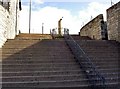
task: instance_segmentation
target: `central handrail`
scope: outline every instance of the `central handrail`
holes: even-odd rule
[[[67,44],[73,53],[77,62],[79,63],[81,67],[84,71],[88,79],[91,86],[92,87],[99,87],[104,88],[105,86],[105,77],[99,73],[96,67],[95,65],[94,67],[94,65],[91,61],[90,59],[82,49],[78,43],[77,45],[77,42],[68,34],[70,33],[65,32],[68,33],[64,35],[65,40]]]

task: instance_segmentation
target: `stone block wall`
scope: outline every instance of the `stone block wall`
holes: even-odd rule
[[[7,3],[4,8],[4,3],[2,4],[0,4],[0,48],[1,48],[3,44],[4,44],[7,39],[14,39],[15,37],[19,32],[19,9],[20,11],[19,6],[19,0],[8,0],[10,1],[8,5],[9,7],[9,11],[8,8],[6,10],[7,5],[6,7]]]
[[[91,38],[92,39],[97,39],[95,40],[103,39],[107,39],[106,34],[107,34],[107,30],[106,25],[103,18],[103,14],[101,14],[99,15],[89,22],[84,26],[80,29],[80,35],[83,36],[87,36]]]
[[[10,16],[8,11],[0,5],[0,47],[1,47],[3,43],[7,40],[7,34],[8,30],[10,27],[10,19],[9,21]]]
[[[118,3],[107,9],[107,24],[108,32],[108,36],[109,40],[115,40],[120,42],[120,2],[118,2]]]

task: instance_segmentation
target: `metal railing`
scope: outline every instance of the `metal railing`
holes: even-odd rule
[[[103,89],[105,88],[105,80],[104,76],[99,73],[97,69],[91,61],[90,59],[81,48],[79,44],[77,44],[77,43],[69,34],[67,30],[64,35],[65,40],[67,44],[71,50],[74,55],[77,62],[78,62],[85,73],[87,77],[91,87],[96,88],[94,87],[99,87]]]

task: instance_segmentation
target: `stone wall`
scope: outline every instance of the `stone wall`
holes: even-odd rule
[[[14,39],[15,37],[19,32],[19,0],[10,0],[8,7],[9,5],[9,9],[7,8],[6,10],[7,5],[6,7],[6,4],[4,8],[4,3],[2,4],[0,4],[0,48],[1,48],[3,44],[4,44],[7,39]]]
[[[10,27],[10,22],[9,18],[10,16],[8,11],[0,5],[0,47],[1,47],[3,43],[7,40],[7,34],[8,30]]]
[[[14,39],[16,35],[20,34],[19,33],[19,29],[20,31],[19,26],[19,11],[20,13],[19,2],[21,0],[11,0],[10,5],[10,11],[9,9],[10,15],[10,19],[11,25],[9,26],[11,26],[8,33],[9,33],[8,36],[9,39]]]
[[[91,38],[92,39],[97,39],[95,40],[103,39],[107,39],[107,30],[106,26],[107,28],[105,21],[104,23],[103,15],[101,14],[99,15],[89,22],[84,26],[80,29],[80,35],[83,36],[87,36]]]
[[[109,40],[115,40],[120,42],[120,2],[118,2],[118,3],[114,5],[108,9],[107,10],[107,24],[108,32],[108,36]]]

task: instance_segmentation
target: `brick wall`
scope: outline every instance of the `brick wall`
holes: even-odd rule
[[[106,36],[107,33],[106,23],[105,23],[103,19],[103,15],[101,14],[99,15],[89,22],[84,26],[80,29],[80,35],[83,36],[87,36],[93,39],[99,40],[100,39],[107,39],[107,36],[106,38],[107,35]]]
[[[108,36],[109,40],[115,40],[120,42],[120,2],[118,2],[118,3],[114,5],[108,9],[107,10],[107,24],[108,32]]]

